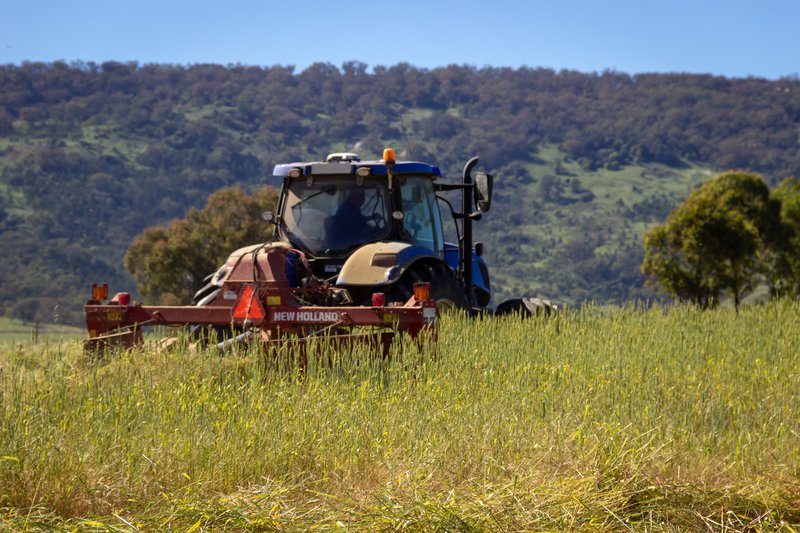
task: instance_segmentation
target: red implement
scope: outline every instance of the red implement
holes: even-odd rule
[[[313,281],[302,288],[290,288],[286,275],[286,249],[267,249],[253,251],[239,258],[221,285],[216,297],[205,306],[144,306],[131,302],[128,293],[117,293],[111,301],[105,303],[108,293],[107,286],[94,286],[91,299],[85,305],[86,322],[90,337],[85,343],[85,350],[94,351],[116,346],[131,347],[142,344],[142,327],[153,325],[200,325],[229,327],[244,333],[235,339],[243,340],[257,334],[260,339],[271,343],[292,338],[302,340],[321,336],[335,340],[350,339],[364,335],[363,331],[353,332],[353,328],[374,328],[386,351],[394,334],[404,332],[415,338],[425,328],[433,328],[436,313],[435,304],[430,298],[430,284],[420,284],[420,290],[403,305],[384,305],[381,297],[373,298],[374,306],[328,305],[309,305],[309,302],[347,301],[346,293],[337,287]]]

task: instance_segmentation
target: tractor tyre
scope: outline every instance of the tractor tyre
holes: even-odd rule
[[[427,282],[431,284],[431,296],[436,303],[437,313],[446,312],[454,310],[468,310],[469,304],[465,291],[456,278],[453,272],[443,265],[426,263],[417,263],[406,270],[397,282],[393,285],[389,295],[394,302],[404,303],[412,296],[414,283],[421,282]]]

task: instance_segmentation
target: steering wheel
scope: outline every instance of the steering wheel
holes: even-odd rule
[[[386,222],[385,218],[378,213],[374,211],[368,218],[366,224],[370,227],[380,230],[383,230],[386,226]]]

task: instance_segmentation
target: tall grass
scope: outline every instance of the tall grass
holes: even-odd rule
[[[231,354],[150,348],[98,358],[83,357],[77,345],[66,344],[37,349],[15,346],[0,353],[0,525],[10,529],[45,527],[134,530],[207,528],[241,530],[332,528],[479,530],[566,529],[745,530],[792,530],[800,525],[800,305],[784,302],[741,310],[702,312],[686,307],[646,310],[633,306],[617,309],[590,308],[544,320],[449,317],[441,321],[436,350],[422,349],[406,339],[387,360],[370,354],[366,347],[331,352],[300,365],[291,346],[264,357],[255,346]]]

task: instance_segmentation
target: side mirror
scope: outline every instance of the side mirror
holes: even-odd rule
[[[265,211],[261,213],[261,218],[268,223],[275,224],[276,222],[276,218],[274,212],[270,211]]]
[[[484,213],[488,212],[490,208],[491,202],[493,182],[493,176],[482,172],[475,174],[474,181],[474,198],[475,204],[479,212]]]

